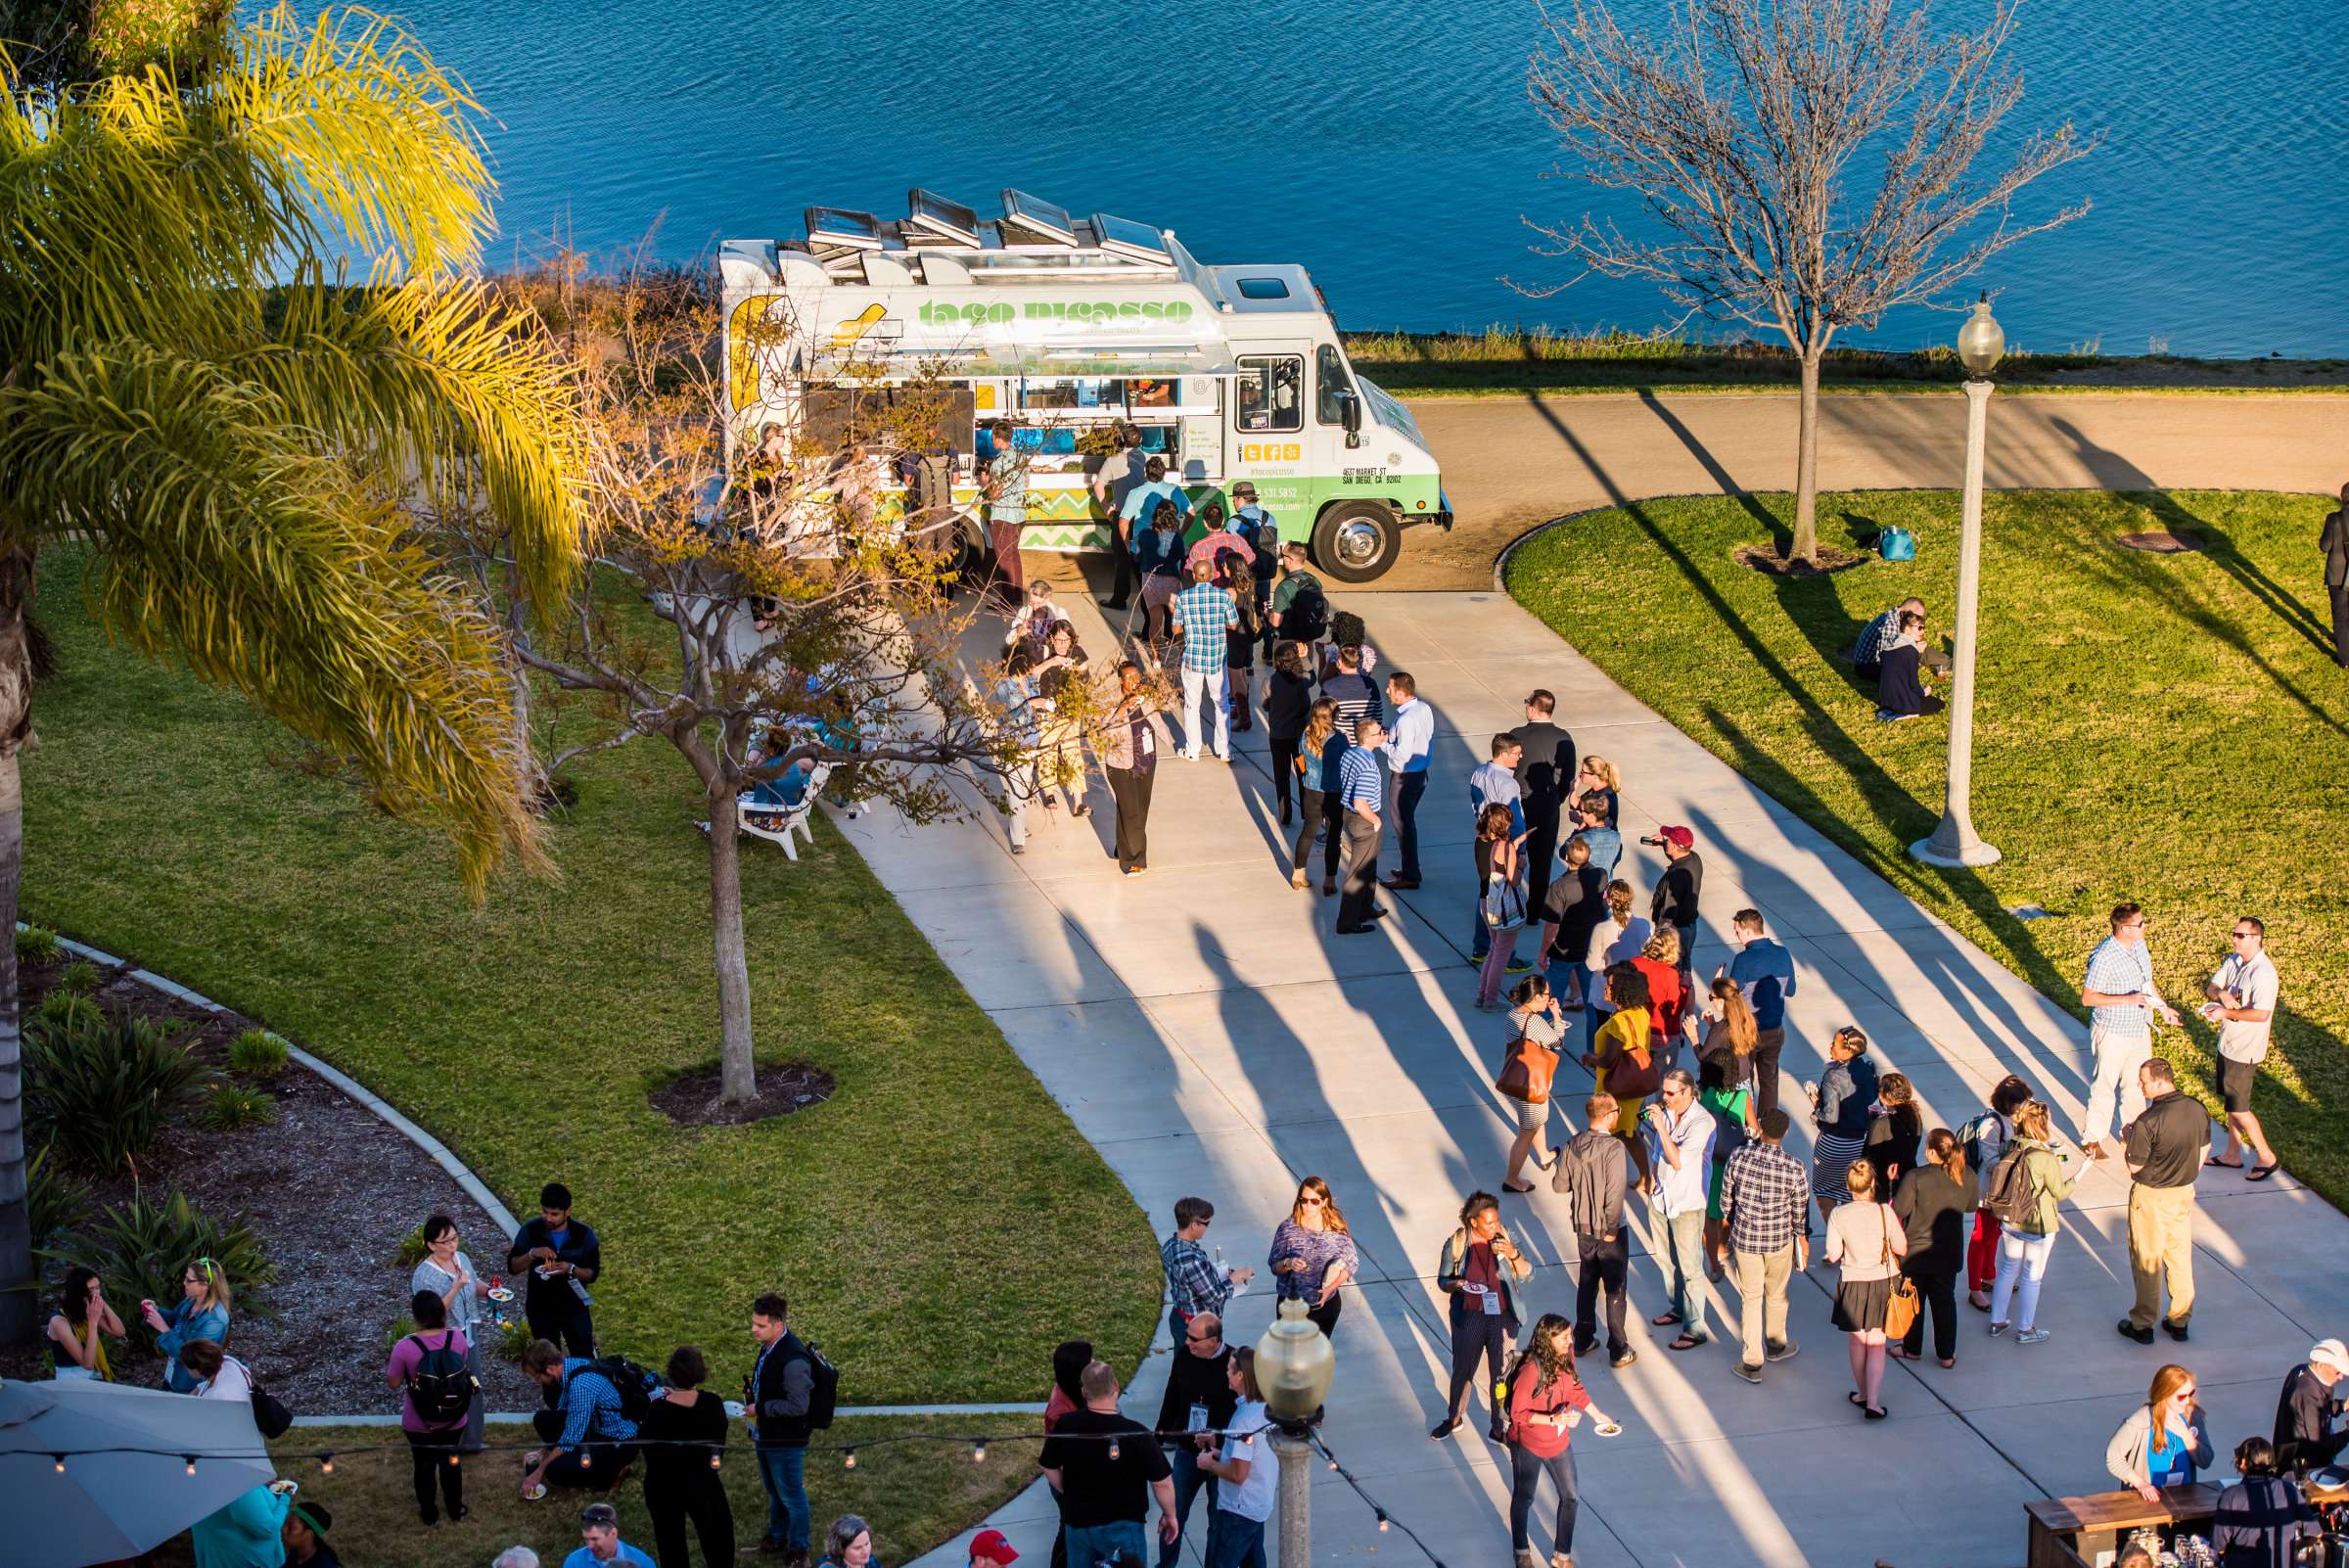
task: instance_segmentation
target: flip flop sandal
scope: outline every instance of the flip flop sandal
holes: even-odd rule
[[[1505,1182],[1502,1185],[1503,1191],[1520,1195],[1533,1192],[1535,1188],[1533,1183],[1518,1185]]]
[[[2224,1161],[2214,1157],[2206,1159],[2205,1163],[2206,1167],[2226,1169],[2243,1169],[2242,1161]]]
[[[1888,1408],[1881,1407],[1868,1407],[1863,1406],[1864,1418],[1870,1420],[1882,1420],[1888,1417]]]
[[[1651,1318],[1651,1325],[1660,1327],[1681,1324],[1683,1320],[1682,1315],[1676,1312],[1669,1312]]]
[[[1855,1407],[1866,1408],[1864,1398],[1858,1391],[1849,1391],[1846,1399]]]
[[[2263,1181],[2273,1176],[2280,1168],[2279,1163],[2254,1168],[2246,1173],[2245,1179],[2251,1181]]]

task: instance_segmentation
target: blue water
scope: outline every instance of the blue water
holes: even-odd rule
[[[1267,0],[1166,7],[1025,0],[953,8],[870,0],[721,7],[705,3],[414,0],[401,13],[500,121],[488,134],[501,186],[499,261],[542,248],[559,229],[591,249],[651,242],[663,256],[694,257],[715,237],[797,237],[803,207],[823,203],[901,215],[906,188],[925,184],[988,211],[1004,185],[1022,186],[1081,213],[1103,209],[1174,229],[1203,261],[1298,261],[1311,268],[1345,326],[1459,329],[1513,322],[1645,329],[1675,314],[1651,285],[1589,278],[1545,300],[1510,287],[1565,282],[1565,264],[1535,254],[1525,218],[1571,219],[1594,200],[1588,187],[1543,177],[1553,152],[1524,90],[1525,63],[1543,35],[1531,0]],[[2103,148],[2025,192],[2022,216],[2092,199],[2088,217],[2009,251],[1986,275],[2012,346],[2238,355],[2349,354],[2349,69],[2320,35],[2338,31],[2342,0],[2252,0],[2224,6],[2042,0],[2026,5],[2012,54],[2028,84],[2013,131],[2071,118]],[[1895,348],[1950,340],[1960,317],[1912,309],[1893,315],[1869,341]],[[1946,0],[1935,14],[1953,24],[1979,13],[1982,0]],[[1621,0],[1625,14],[1658,15],[1663,0]]]

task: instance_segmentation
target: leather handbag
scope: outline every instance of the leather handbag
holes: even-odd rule
[[[1894,1276],[1887,1303],[1884,1330],[1888,1340],[1905,1338],[1919,1315],[1921,1304],[1914,1280],[1904,1272]],[[1889,1264],[1892,1260],[1889,1238],[1889,1220],[1883,1219],[1886,1229],[1881,1262]],[[1885,1206],[1879,1205],[1881,1219]]]
[[[1520,1032],[1512,1037],[1508,1046],[1508,1054],[1495,1084],[1496,1090],[1504,1096],[1534,1104],[1545,1103],[1549,1100],[1556,1059],[1555,1053]]]

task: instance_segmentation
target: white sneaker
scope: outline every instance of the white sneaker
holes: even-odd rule
[[[2050,1331],[2043,1328],[2034,1328],[2017,1333],[2016,1340],[2017,1345],[2031,1345],[2041,1343],[2050,1337]]]

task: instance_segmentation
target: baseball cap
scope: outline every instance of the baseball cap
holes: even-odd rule
[[[618,1528],[619,1520],[616,1508],[610,1503],[599,1502],[590,1504],[582,1511],[580,1522],[581,1528]]]
[[[1659,837],[1682,849],[1691,849],[1693,845],[1693,833],[1688,827],[1676,825],[1660,827]]]
[[[2349,1373],[2349,1350],[2339,1338],[2328,1338],[2315,1343],[2309,1355],[2309,1360],[2313,1363],[2323,1363],[2344,1373]]]
[[[1019,1555],[999,1530],[989,1529],[980,1532],[969,1544],[969,1553],[972,1558],[985,1557],[1001,1565],[1017,1562]]]

